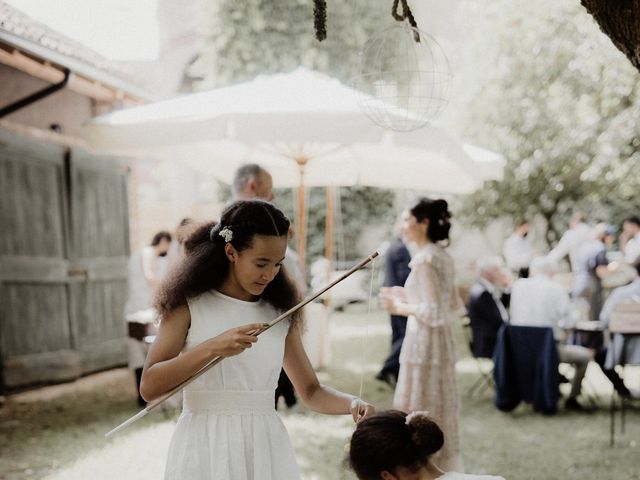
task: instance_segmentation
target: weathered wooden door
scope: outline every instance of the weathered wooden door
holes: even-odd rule
[[[71,246],[69,258],[71,280],[70,285],[70,316],[74,348],[80,356],[84,373],[120,364],[126,363],[126,350],[124,340],[126,331],[123,316],[127,292],[127,265],[129,250],[128,210],[127,197],[127,171],[125,165],[112,158],[91,156],[82,150],[75,149],[71,151],[70,174],[70,216]]]
[[[126,360],[122,314],[126,291],[126,258],[128,254],[128,229],[126,171],[115,159],[93,157],[80,150],[70,149],[0,129],[0,268],[0,358],[4,388],[8,389],[34,384],[70,380],[88,372],[123,364]]]

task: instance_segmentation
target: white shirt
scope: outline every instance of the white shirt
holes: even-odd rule
[[[137,312],[147,310],[151,307],[152,301],[152,291],[146,280],[143,264],[143,254],[142,250],[138,250],[131,255],[128,264],[128,295],[124,310],[125,316],[133,314]],[[150,249],[152,247],[143,247]]]
[[[512,285],[510,306],[511,312],[510,324],[523,326],[550,327],[554,328],[554,338],[563,339],[563,326],[565,329],[570,318],[570,302],[568,293],[563,289],[561,285],[544,275],[538,275],[532,278],[519,279]]]
[[[629,240],[625,246],[624,253],[624,259],[625,263],[632,265],[636,265],[640,260],[640,233],[639,233]]]
[[[640,302],[640,278],[636,278],[633,282],[625,286],[619,287],[615,289],[610,293],[605,302],[599,316],[599,319],[605,327],[608,327],[615,306],[621,303],[630,302]]]
[[[298,290],[298,293],[302,296],[306,295],[307,287],[305,277],[302,268],[299,254],[294,250],[287,245],[283,265],[289,277],[295,284]]]
[[[533,257],[533,247],[531,239],[528,237],[522,237],[516,233],[514,233],[505,240],[504,247],[503,246],[505,261],[508,268],[513,271],[517,271],[523,268],[528,268]]]
[[[590,233],[591,229],[586,223],[580,223],[565,232],[556,246],[556,247],[549,252],[548,257],[558,264],[568,254],[572,271],[576,270],[578,259],[578,253],[582,247],[590,240]]]

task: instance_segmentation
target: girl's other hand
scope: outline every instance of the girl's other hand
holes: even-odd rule
[[[265,329],[268,324],[258,323],[254,323],[230,329],[208,340],[209,346],[214,356],[228,357],[238,355],[258,341],[258,337],[255,334]]]
[[[393,286],[395,287],[391,287],[391,296],[396,300],[401,302],[405,302],[407,301],[406,292],[404,288],[405,287],[397,286]]]
[[[354,398],[351,402],[350,408],[350,412],[355,422],[357,423],[375,413],[375,407],[359,398]]]
[[[388,292],[383,292],[381,291],[378,296],[378,303],[380,307],[386,310],[390,310],[393,306],[394,302],[394,300]]]

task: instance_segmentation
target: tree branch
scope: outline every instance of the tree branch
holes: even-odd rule
[[[602,30],[611,40],[616,47],[623,53],[636,68],[640,71],[640,0],[581,0],[581,3],[587,11],[591,14]]]

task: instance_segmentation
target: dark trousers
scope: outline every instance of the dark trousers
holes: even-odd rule
[[[139,405],[142,406],[146,406],[146,402],[142,397],[140,394],[140,387],[141,379],[143,371],[143,368],[139,368],[135,369],[136,384],[137,400]]]
[[[392,331],[391,348],[390,354],[385,361],[379,375],[382,377],[388,374],[394,375],[397,379],[400,366],[399,359],[400,353],[406,330],[407,317],[392,315],[390,319]]]
[[[604,366],[607,354],[607,348],[600,348],[596,353],[594,359],[599,366],[603,372],[611,382],[614,388],[619,395],[624,396],[628,396],[630,393],[628,389],[624,384],[623,380],[617,373],[614,369],[605,369],[605,366]]]
[[[280,396],[284,397],[287,407],[291,407],[296,404],[297,401],[294,388],[290,380],[283,369],[282,369],[279,376],[278,385],[275,392],[275,405],[277,410],[278,400]]]

